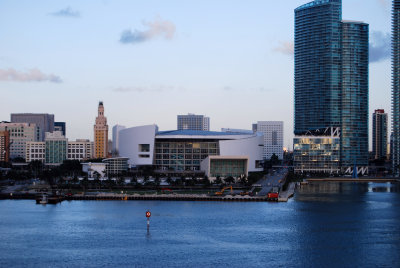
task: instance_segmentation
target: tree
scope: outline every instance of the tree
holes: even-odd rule
[[[224,179],[226,180],[223,180],[227,183],[231,184],[235,182],[235,179],[231,176],[228,177]]]
[[[279,164],[279,159],[278,157],[275,153],[271,156],[270,161],[271,165],[275,165]]]

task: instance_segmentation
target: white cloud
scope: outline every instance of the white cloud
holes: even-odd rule
[[[27,82],[42,82],[46,81],[56,83],[60,83],[63,81],[60,77],[53,74],[46,74],[42,73],[39,69],[35,68],[31,69],[26,72],[17,71],[12,68],[8,68],[10,69],[0,69],[0,81],[6,81]]]
[[[120,42],[126,44],[133,44],[148,41],[156,37],[160,36],[170,40],[174,37],[175,32],[176,28],[174,24],[170,21],[166,20],[162,20],[161,18],[157,18],[152,22],[143,22],[143,25],[147,27],[148,29],[144,31],[140,31],[136,29],[134,31],[130,30],[126,30],[122,33],[120,38]]]
[[[286,55],[294,55],[294,42],[292,41],[288,41],[290,42],[280,42],[280,45],[273,50],[276,51]]]

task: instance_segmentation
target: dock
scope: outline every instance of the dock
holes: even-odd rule
[[[288,189],[286,191],[282,191],[279,193],[278,202],[287,202],[289,199],[290,198],[294,196],[295,189],[296,187],[296,183],[292,182],[290,183],[289,184]]]

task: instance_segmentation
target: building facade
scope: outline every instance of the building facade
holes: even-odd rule
[[[94,126],[94,157],[97,158],[107,158],[108,154],[108,130],[107,119],[104,115],[104,109],[103,102],[99,102],[98,111],[98,115],[96,118],[96,122]]]
[[[127,127],[120,125],[118,125],[118,124],[114,126],[112,130],[112,154],[115,155],[119,155],[119,146],[118,148],[119,140],[119,131],[124,129]]]
[[[373,155],[375,159],[379,159],[386,158],[388,150],[387,151],[388,138],[388,134],[387,130],[388,126],[388,116],[383,109],[377,109],[373,114],[373,116],[372,143]]]
[[[11,122],[14,123],[26,123],[35,124],[40,129],[39,140],[40,141],[44,141],[45,137],[45,132],[53,132],[54,130],[54,115],[52,114],[44,114],[24,113],[20,113],[16,114],[11,114]]]
[[[2,130],[4,131],[0,131],[0,162],[9,162],[10,156],[10,132],[7,130]]]
[[[201,162],[201,170],[204,170],[205,174],[209,179],[213,180],[219,177],[224,178],[231,177],[236,178],[243,177],[248,175],[248,163],[249,159],[245,156],[209,156]]]
[[[26,162],[28,163],[32,161],[40,161],[43,163],[45,163],[46,157],[46,144],[47,143],[38,141],[39,142],[27,142],[26,145]]]
[[[340,158],[339,165],[342,172],[348,171],[350,167],[360,166],[363,171],[368,165],[368,52],[368,24],[352,21],[342,21],[342,0],[317,0],[301,6],[295,10],[295,120],[294,133],[297,138],[318,130],[333,128],[340,129]],[[333,163],[332,171],[336,168],[336,163]],[[304,166],[301,162],[294,164]],[[297,161],[303,158],[298,157]]]
[[[63,163],[63,161],[67,159],[67,148],[68,140],[63,136],[61,131],[55,131],[51,133],[47,132],[46,131],[45,142],[45,161],[46,165],[59,165]]]
[[[25,159],[26,155],[26,142],[33,141],[38,141],[40,137],[40,129],[35,124],[25,123],[16,123],[2,122],[0,125],[0,131],[8,130],[10,139],[10,158],[12,159],[17,158],[21,158]]]
[[[341,113],[341,166],[346,169],[355,165],[358,166],[367,167],[369,163],[369,140],[368,138],[369,114],[369,27],[366,23],[351,21],[342,21],[342,63],[341,70],[342,74]]]
[[[61,131],[63,136],[66,136],[66,123],[64,122],[54,122],[54,131]]]
[[[86,139],[78,139],[75,141],[68,141],[68,148],[67,159],[70,160],[80,160],[78,161],[90,159],[93,157],[94,147],[94,143]]]
[[[220,132],[186,130],[166,131],[158,131],[156,124],[147,126],[128,128],[120,131],[120,138],[119,142],[120,156],[129,158],[129,163],[133,166],[154,166],[155,170],[162,172],[168,171],[177,173],[194,172],[205,173],[201,169],[201,162],[209,156],[244,156],[248,157],[248,170],[251,172],[263,170],[262,165],[263,138],[260,133],[254,133],[246,134],[242,133]]]
[[[129,166],[128,161],[130,159],[122,157],[117,157],[115,158],[108,158],[103,160],[102,162],[106,164],[106,174],[109,178],[112,176],[117,176],[123,174],[123,173],[128,171]]]
[[[253,128],[256,132],[260,132],[263,134],[264,142],[264,147],[263,156],[264,160],[268,160],[275,154],[281,161],[283,158],[283,128],[284,124],[283,121],[260,121],[256,123],[258,124],[253,124]]]
[[[190,130],[205,131],[209,131],[210,129],[210,118],[203,115],[187,114],[189,115],[178,115],[177,118],[177,129],[180,130]]]
[[[294,171],[297,173],[311,172],[310,173],[340,173],[340,128],[327,128],[308,132],[303,135],[299,135],[294,138],[294,151],[293,155],[294,161]]]
[[[393,137],[392,142],[392,148],[391,152],[392,160],[393,170],[396,175],[400,175],[400,0],[393,0],[392,13],[392,133]]]

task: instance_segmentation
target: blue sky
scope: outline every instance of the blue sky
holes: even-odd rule
[[[291,146],[293,135],[293,57],[291,53],[294,31],[294,8],[310,1],[296,0],[284,1],[244,0],[194,0],[190,1],[176,0],[87,0],[83,1],[25,0],[0,0],[0,114],[0,120],[10,120],[10,113],[22,112],[54,113],[57,121],[67,121],[67,138],[93,138],[93,127],[99,99],[103,101],[110,128],[117,123],[128,126],[157,123],[161,130],[176,129],[176,115],[190,113],[205,114],[211,118],[211,130],[218,130],[223,127],[250,129],[253,122],[268,120],[281,120],[285,122],[285,146]],[[389,45],[391,0],[343,0],[343,19],[359,20],[369,23],[374,63],[370,63],[370,109],[383,108],[389,112],[391,95]]]

